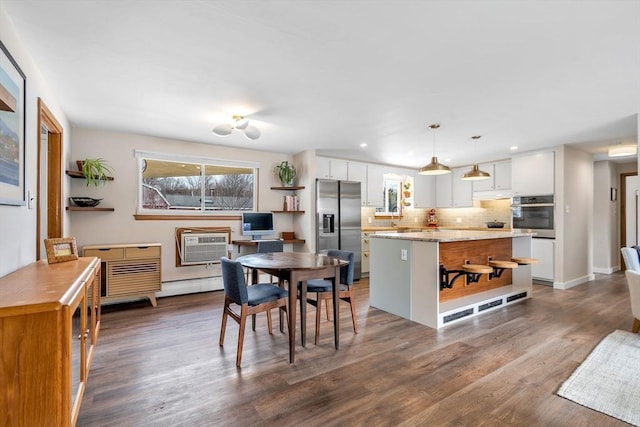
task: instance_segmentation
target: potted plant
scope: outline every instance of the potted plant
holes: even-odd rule
[[[283,186],[293,186],[294,181],[296,174],[296,170],[294,165],[285,160],[279,164],[275,166],[274,170],[277,174]]]
[[[110,174],[113,174],[113,169],[108,165],[104,159],[100,158],[88,158],[81,162],[82,164],[80,170],[84,176],[86,181],[86,186],[92,185],[97,187],[106,180],[110,178]]]

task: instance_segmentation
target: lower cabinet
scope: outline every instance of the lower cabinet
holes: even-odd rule
[[[110,299],[124,299],[128,297],[148,297],[155,308],[157,305],[155,293],[161,290],[161,243],[143,243],[141,244],[126,244],[88,245],[83,247],[83,256],[94,256],[101,259],[104,272],[101,279],[101,293],[105,300]]]
[[[532,238],[532,257],[538,259],[538,263],[532,265],[532,274],[533,278],[553,282],[554,280],[554,273],[555,239]]]
[[[26,426],[72,426],[76,423],[100,327],[100,295],[99,291],[100,264],[98,258],[90,257],[61,263],[51,264],[41,261],[29,265],[0,279],[0,385],[0,414],[5,425]]]
[[[361,232],[361,252],[362,256],[361,261],[361,271],[362,275],[368,277],[369,273],[369,268],[370,248],[369,250],[370,244],[370,234],[372,233],[366,232]]]

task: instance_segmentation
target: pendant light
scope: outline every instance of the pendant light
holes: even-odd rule
[[[464,174],[461,179],[467,181],[471,181],[488,179],[490,178],[490,174],[479,169],[478,163],[472,165],[472,170]],[[477,140],[481,138],[481,136],[471,136],[474,141],[474,153],[476,152]]]
[[[435,131],[441,126],[438,124],[433,124],[429,126],[433,131],[433,156],[429,164],[419,169],[419,174],[424,175],[439,175],[448,173],[452,172],[448,166],[439,163],[437,158],[435,154]]]

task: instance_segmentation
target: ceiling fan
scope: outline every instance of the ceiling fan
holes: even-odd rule
[[[212,132],[216,135],[221,136],[226,136],[231,134],[233,130],[237,130],[242,131],[247,138],[251,140],[255,140],[259,138],[261,134],[260,130],[257,127],[249,125],[249,120],[242,116],[236,115],[232,117],[234,123],[228,123],[219,125],[215,127]]]

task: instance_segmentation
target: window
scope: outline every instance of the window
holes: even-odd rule
[[[376,214],[381,215],[385,215],[400,214],[402,179],[398,178],[389,178],[385,175],[384,184],[384,204],[382,208],[376,208]]]
[[[199,211],[204,212],[241,211],[253,210],[256,205],[256,186],[257,164],[209,159],[197,159],[178,156],[137,152],[136,156],[139,164],[139,197],[138,212],[174,213]]]

